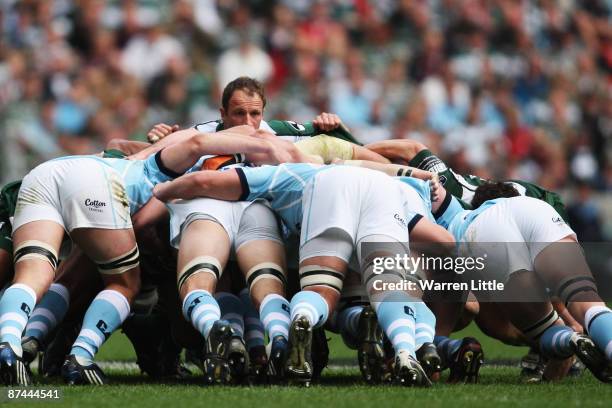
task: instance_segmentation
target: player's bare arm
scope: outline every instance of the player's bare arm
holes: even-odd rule
[[[388,175],[393,176],[407,176],[417,178],[424,180],[431,180],[433,176],[433,173],[409,166],[389,163],[382,163],[365,160],[338,160],[333,163],[366,168],[383,172]]]
[[[166,202],[175,199],[191,199],[199,197],[206,197],[230,201],[235,201],[239,200],[242,194],[242,186],[237,171],[233,169],[226,171],[200,171],[184,175],[172,181],[156,185],[153,191],[154,196],[159,200]]]
[[[417,153],[427,148],[424,144],[410,139],[392,140],[386,140],[372,143],[365,146],[366,148],[379,154],[390,160],[395,161],[410,162],[415,157]]]

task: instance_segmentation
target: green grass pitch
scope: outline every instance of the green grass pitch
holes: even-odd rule
[[[516,363],[526,349],[505,346],[478,333],[476,329],[469,328],[459,335],[475,335],[482,341],[487,361],[503,363],[486,365],[482,368],[480,384],[474,385],[448,385],[441,383],[429,389],[417,389],[392,386],[367,386],[362,383],[356,366],[355,353],[343,346],[339,337],[332,337],[330,344],[331,354],[330,369],[325,371],[322,383],[309,388],[270,386],[238,387],[209,387],[200,385],[200,378],[197,373],[186,383],[162,383],[152,382],[132,368],[105,369],[112,384],[101,387],[65,387],[61,383],[48,381],[41,383],[40,387],[59,387],[63,392],[62,400],[57,402],[11,401],[6,407],[37,406],[108,407],[122,408],[141,407],[208,407],[212,408],[241,407],[273,408],[278,407],[296,408],[304,406],[341,408],[374,407],[422,407],[426,408],[445,407],[555,407],[612,407],[612,387],[598,382],[587,372],[577,379],[567,379],[559,383],[527,385],[520,383]],[[100,351],[97,361],[135,361],[132,346],[123,335],[115,334]]]

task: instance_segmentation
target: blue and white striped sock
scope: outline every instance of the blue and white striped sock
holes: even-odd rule
[[[271,342],[276,336],[281,336],[287,340],[290,323],[290,304],[283,296],[276,294],[268,294],[263,300],[260,306],[260,318]]]
[[[81,330],[70,352],[77,360],[82,365],[88,365],[92,363],[95,355],[98,351],[100,347],[117,328],[119,328],[130,312],[130,306],[126,296],[115,290],[107,289],[100,292],[94,299],[88,308],[85,314]]]
[[[248,350],[251,350],[252,348],[265,345],[265,330],[260,318],[259,312],[257,310],[254,306],[250,298],[249,290],[246,288],[240,292],[240,298],[245,309],[245,317],[244,321],[245,325],[245,333],[244,338]]]
[[[610,308],[603,306],[593,306],[586,311],[585,318],[585,327],[588,334],[600,350],[604,352],[608,360],[612,362],[612,311]]]
[[[435,335],[434,339],[434,343],[437,347],[438,352],[444,361],[452,361],[456,352],[461,348],[462,339],[452,339],[446,336]]]
[[[5,290],[0,302],[0,342],[8,342],[15,353],[20,357],[22,356],[21,337],[32,310],[36,303],[36,294],[32,288],[24,284],[16,283]]]
[[[50,287],[48,292],[44,295],[38,305],[35,307],[27,324],[25,330],[24,338],[34,337],[39,343],[43,343],[49,333],[54,330],[57,325],[62,321],[69,307],[69,290],[64,286],[54,282]]]
[[[358,305],[344,308],[338,315],[336,320],[338,329],[343,338],[348,345],[357,345],[359,336],[358,329],[359,321],[361,313],[365,307]]]
[[[290,303],[291,313],[291,321],[293,321],[297,315],[303,315],[308,319],[312,327],[320,327],[326,323],[329,313],[329,308],[323,297],[319,294],[312,291],[305,290],[297,293],[292,299]]]
[[[416,313],[416,306],[417,302],[409,301],[410,297],[406,294],[404,300],[404,294],[398,294],[393,294],[394,300],[375,302],[374,305],[379,323],[389,339],[397,355],[401,351],[407,351],[415,358],[415,335]],[[401,296],[404,301],[401,301],[397,296]]]
[[[570,327],[559,325],[551,326],[541,335],[539,343],[541,352],[548,358],[564,359],[573,355],[574,353],[570,343],[570,339],[574,332]]]
[[[435,335],[436,318],[432,311],[427,306],[424,302],[416,302],[416,309],[415,344],[415,349],[417,350],[425,343],[433,343]]]
[[[244,314],[245,312],[243,304],[240,298],[233,294],[228,292],[218,292],[215,296],[221,312],[221,318],[229,322],[234,331],[234,334],[242,338],[244,334]]]
[[[208,338],[209,333],[215,321],[219,320],[221,314],[219,306],[217,302],[209,292],[204,290],[195,290],[188,293],[184,300],[182,308],[184,317],[192,323],[193,327],[200,332],[205,339]]]

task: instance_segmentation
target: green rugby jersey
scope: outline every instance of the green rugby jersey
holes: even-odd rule
[[[266,121],[262,120],[259,129],[268,131],[278,136],[295,137],[294,141],[298,141],[300,137],[310,137],[318,135],[323,132],[315,128],[312,122],[298,123],[291,121],[274,120]],[[195,129],[206,133],[212,133],[224,130],[223,123],[220,119],[207,122],[201,123],[194,126]],[[360,144],[352,135],[346,127],[342,126],[338,128],[324,133],[330,136],[345,140],[355,144]]]
[[[477,187],[487,182],[488,180],[472,175],[459,175],[450,168],[438,157],[428,150],[422,150],[409,163],[410,166],[439,174],[440,181],[447,191],[461,200],[464,207],[469,208]],[[567,214],[565,206],[561,198],[558,194],[544,189],[538,185],[520,180],[506,180],[513,185],[521,195],[527,196],[539,199],[546,202],[550,205],[567,221]]]

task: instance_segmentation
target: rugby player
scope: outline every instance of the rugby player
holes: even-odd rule
[[[82,329],[63,368],[64,377],[68,383],[103,383],[104,379],[100,369],[92,361],[101,343],[122,323],[129,311],[130,304],[139,287],[138,249],[131,226],[131,215],[149,200],[152,187],[157,181],[169,179],[192,166],[203,153],[211,152],[221,154],[237,151],[268,154],[273,161],[290,161],[290,154],[269,143],[236,133],[228,133],[211,138],[206,135],[198,135],[183,143],[164,150],[144,161],[129,161],[98,158],[94,156],[75,156],[46,162],[31,171],[22,183],[16,206],[13,231],[15,278],[0,300],[0,373],[5,384],[29,385],[30,379],[22,359],[21,335],[33,308],[52,283],[65,230],[70,234],[71,238],[90,258],[95,260],[107,286],[94,300],[85,315]]]
[[[300,235],[300,284],[303,290],[291,299],[291,325],[289,331],[289,358],[287,364],[287,374],[294,379],[308,383],[312,375],[312,363],[309,358],[312,328],[323,325],[334,308],[340,295],[343,279],[352,253],[356,248],[372,302],[376,299],[377,315],[382,328],[386,329],[395,351],[395,380],[406,385],[429,385],[429,380],[414,355],[414,321],[419,294],[384,290],[379,293],[371,286],[376,277],[393,281],[405,277],[401,270],[377,275],[373,273],[373,254],[388,253],[390,245],[399,254],[406,253],[409,220],[417,215],[405,212],[402,188],[385,175],[367,170],[352,169],[344,166],[319,166],[304,164],[285,165],[256,168],[242,168],[221,172],[204,171],[184,176],[173,182],[157,186],[154,191],[156,196],[163,201],[179,198],[187,199],[202,196],[232,201],[266,199],[291,231]],[[376,242],[392,242],[383,249]]]

